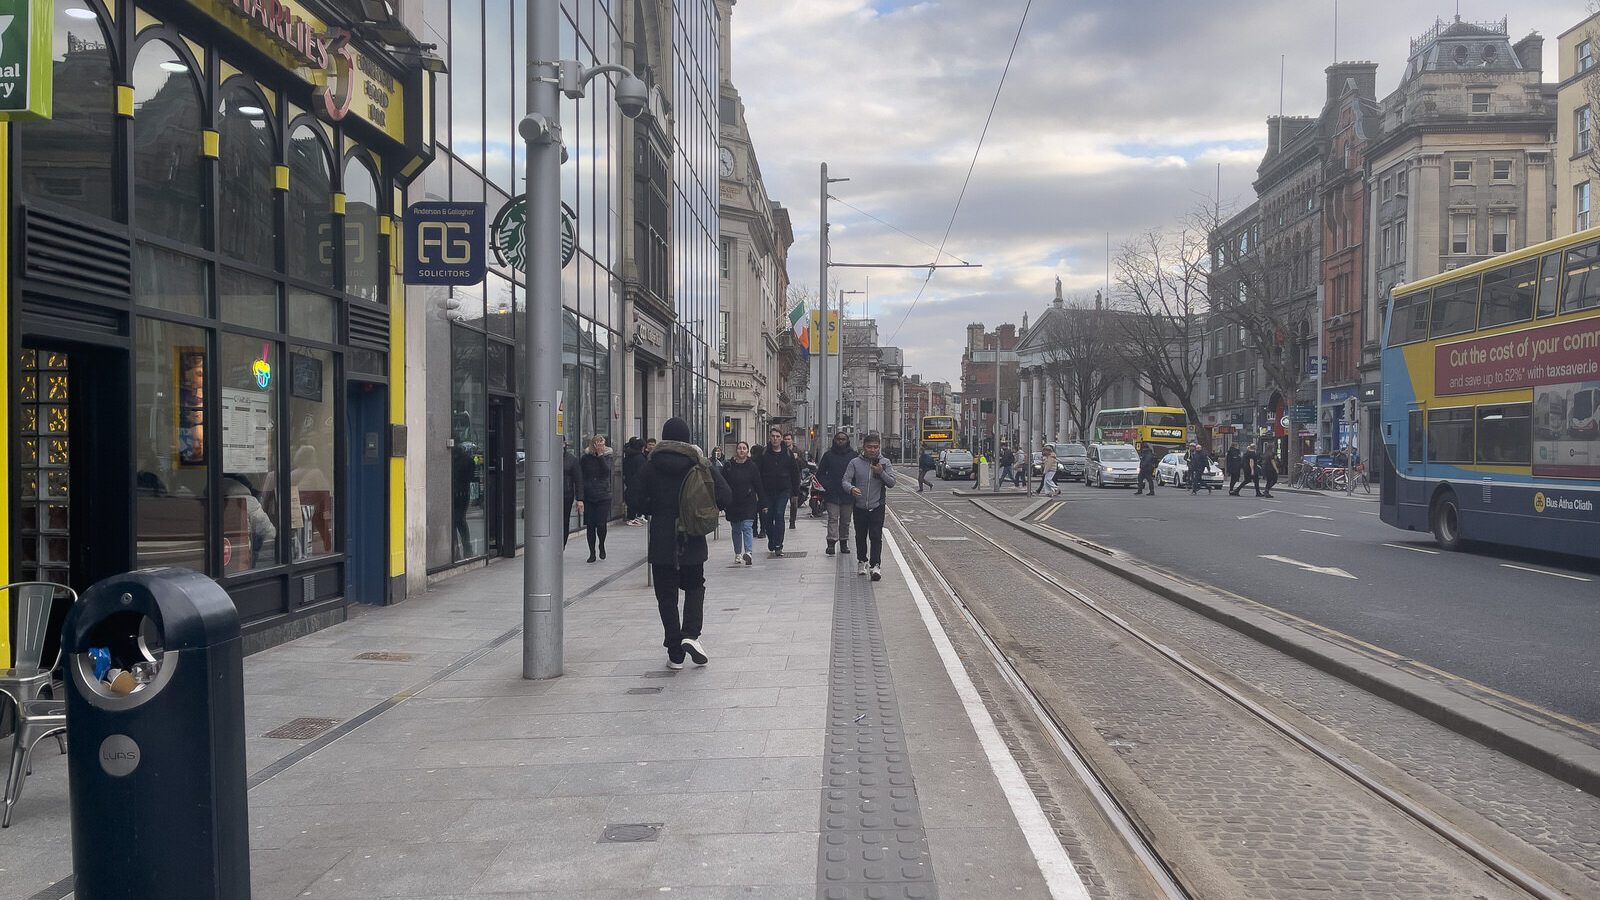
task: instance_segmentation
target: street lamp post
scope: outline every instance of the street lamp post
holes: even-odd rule
[[[529,50],[527,115],[519,122],[519,133],[528,145],[526,168],[526,254],[527,314],[522,339],[523,363],[522,393],[526,437],[527,497],[524,513],[523,678],[548,679],[563,674],[563,588],[561,464],[557,453],[562,437],[556,432],[557,398],[562,376],[562,319],[560,233],[560,167],[565,156],[560,121],[560,94],[572,99],[584,97],[588,81],[608,71],[621,74],[615,93],[621,112],[633,119],[648,106],[649,92],[645,84],[624,67],[613,65],[586,68],[576,61],[559,59],[560,0],[528,0],[527,43]]]

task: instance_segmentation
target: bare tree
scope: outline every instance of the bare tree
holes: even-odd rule
[[[1045,374],[1060,391],[1080,439],[1089,434],[1092,420],[1104,397],[1112,386],[1130,373],[1111,336],[1117,331],[1111,320],[1122,314],[1097,307],[1090,307],[1081,300],[1071,300],[1063,310],[1047,319],[1043,348]]]
[[[1244,254],[1233,252],[1226,268],[1213,272],[1208,290],[1212,320],[1241,330],[1262,368],[1267,387],[1280,395],[1286,408],[1292,407],[1307,379],[1309,346],[1320,326],[1316,304],[1291,300],[1295,287],[1297,265],[1309,268],[1309,264],[1288,247],[1251,246]],[[1214,203],[1199,207],[1190,217],[1191,224],[1214,237],[1226,220],[1228,211]],[[1290,440],[1287,463],[1292,466],[1299,456],[1299,440]],[[1315,277],[1310,271],[1299,273],[1303,277]]]
[[[1600,64],[1592,64],[1584,79],[1584,98],[1590,110],[1591,133],[1590,144],[1594,145],[1594,116],[1600,112]],[[1591,150],[1585,157],[1583,164],[1591,183],[1600,183],[1600,154]],[[1600,52],[1600,24],[1592,24],[1586,31],[1585,38],[1590,48],[1590,58],[1595,60],[1595,54]],[[1600,12],[1600,0],[1591,0],[1586,5],[1586,11],[1591,17]]]
[[[1114,303],[1117,314],[1110,323],[1111,343],[1122,356],[1126,366],[1139,375],[1141,388],[1155,405],[1166,405],[1169,395],[1184,408],[1193,424],[1200,420],[1192,398],[1204,372],[1203,336],[1209,300],[1210,253],[1207,233],[1192,220],[1172,230],[1152,230],[1123,245],[1115,261],[1118,295]]]

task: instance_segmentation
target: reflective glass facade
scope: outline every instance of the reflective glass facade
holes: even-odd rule
[[[427,418],[416,451],[427,453],[426,569],[436,571],[475,559],[508,553],[521,539],[522,477],[515,451],[522,441],[518,419],[497,420],[497,403],[513,411],[520,367],[516,352],[526,300],[523,273],[505,267],[491,251],[485,283],[457,288],[410,288],[411,302],[423,304],[427,366],[451,375],[425,381]],[[568,160],[562,167],[562,199],[576,225],[576,254],[563,271],[565,381],[562,423],[569,444],[578,449],[596,432],[620,446],[621,357],[620,278],[624,146],[622,117],[613,99],[613,76],[592,81],[586,99],[563,101],[561,115]],[[410,192],[409,201],[448,199],[485,202],[490,220],[525,187],[525,148],[515,129],[527,102],[520,74],[526,67],[526,3],[516,0],[426,0],[411,27],[448,62],[450,73],[439,78],[435,99],[436,160]],[[590,66],[622,62],[621,0],[567,0],[562,4],[561,55]],[[495,466],[509,452],[508,466]]]
[[[719,201],[717,100],[719,93],[719,26],[714,0],[677,0],[672,5],[674,156],[672,163],[674,177],[672,246],[674,303],[679,322],[675,348],[675,413],[689,422],[693,434],[708,448],[716,441],[710,419],[716,387],[708,376],[719,342],[718,217]]]

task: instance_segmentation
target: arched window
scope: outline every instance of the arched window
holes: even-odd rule
[[[28,197],[45,199],[112,220],[118,218],[114,173],[116,151],[115,128],[115,73],[112,53],[95,12],[85,3],[63,0],[56,4],[52,55],[54,88],[53,119],[31,123],[15,130],[20,142],[19,189]]]
[[[275,132],[262,98],[242,83],[235,80],[224,87],[219,108],[220,155],[219,166],[219,207],[220,249],[228,255],[267,268],[275,268],[277,259],[277,242],[273,172],[277,157]]]
[[[353,156],[346,163],[344,172],[345,212],[345,279],[347,293],[372,301],[381,301],[381,257],[382,237],[378,231],[379,204],[377,182],[371,170],[359,158]]]
[[[131,134],[134,192],[133,222],[141,230],[191,244],[207,243],[208,234],[206,211],[207,194],[200,150],[201,111],[196,81],[188,63],[168,42],[154,39],[141,48],[134,67],[134,116]]]
[[[312,126],[303,123],[291,132],[288,150],[288,164],[290,172],[286,226],[286,273],[323,285],[333,286],[334,227],[331,200],[332,189],[327,151],[323,140]]]

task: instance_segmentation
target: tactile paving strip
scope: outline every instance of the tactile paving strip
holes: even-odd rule
[[[830,665],[829,718],[818,853],[818,900],[934,900],[937,896],[929,850],[871,582],[843,566],[837,575]]]

